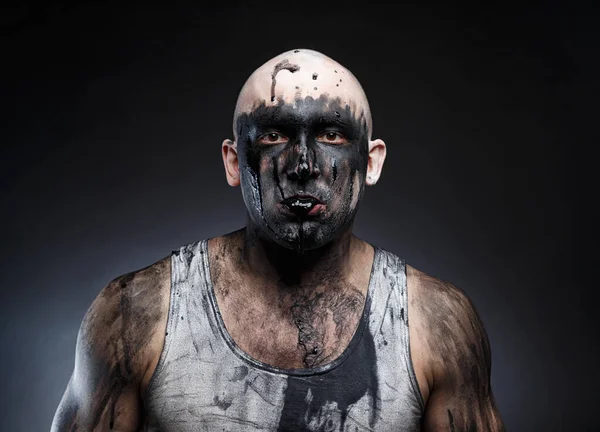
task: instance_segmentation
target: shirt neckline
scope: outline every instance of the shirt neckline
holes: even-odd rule
[[[312,368],[297,368],[293,369],[281,368],[265,363],[253,357],[240,348],[231,336],[227,330],[218,305],[211,277],[208,250],[208,239],[201,242],[200,247],[203,269],[203,275],[211,307],[213,318],[221,336],[226,344],[233,353],[242,360],[252,366],[272,373],[285,375],[302,376],[319,375],[330,371],[336,368],[344,362],[352,353],[359,344],[369,320],[373,289],[374,277],[373,277],[376,266],[376,262],[379,258],[380,254],[380,248],[373,246],[374,252],[369,279],[368,287],[361,318],[355,331],[350,341],[345,349],[337,358],[326,364]]]

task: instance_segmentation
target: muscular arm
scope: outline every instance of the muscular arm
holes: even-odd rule
[[[477,431],[488,432],[505,431],[504,426],[495,402],[490,384],[491,368],[491,353],[488,338],[482,323],[475,309],[465,293],[451,284],[427,276],[419,272],[416,276],[416,290],[419,300],[414,302],[417,316],[414,332],[419,341],[420,349],[419,357],[426,359],[427,366],[428,396],[422,423],[422,431]]]
[[[93,302],[82,323],[78,334],[74,369],[69,383],[54,417],[51,432],[74,431],[137,431],[141,426],[143,421],[141,389],[154,365],[154,360],[162,347],[157,343],[162,341],[157,332],[163,331],[166,324],[165,310],[168,306],[168,283],[165,279],[169,265],[168,260],[162,260],[150,267],[119,277],[107,285]]]

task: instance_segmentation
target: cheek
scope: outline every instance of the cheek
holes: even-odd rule
[[[272,172],[272,168],[273,162],[268,158],[263,156],[260,160],[260,170],[261,178],[264,178],[269,177]]]

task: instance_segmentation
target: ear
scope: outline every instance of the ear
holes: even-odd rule
[[[237,146],[235,142],[229,139],[225,139],[222,144],[222,155],[227,181],[230,186],[235,187],[240,186],[239,168],[237,150]]]
[[[385,160],[386,154],[386,146],[383,140],[379,139],[369,141],[369,151],[367,173],[366,184],[369,186],[375,185],[379,178],[381,174],[382,168]]]

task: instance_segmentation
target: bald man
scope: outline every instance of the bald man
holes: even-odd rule
[[[312,50],[288,51],[268,61],[251,75],[240,92],[234,114],[233,137],[221,143],[227,183],[240,187],[247,210],[246,226],[234,233],[188,244],[146,268],[116,278],[103,289],[86,314],[78,335],[74,370],[51,427],[55,431],[497,431],[504,430],[490,387],[490,349],[484,328],[466,294],[458,288],[414,269],[394,254],[374,246],[352,235],[353,222],[366,185],[375,185],[381,174],[387,147],[381,139],[372,139],[372,121],[367,99],[354,74],[330,58]]]

